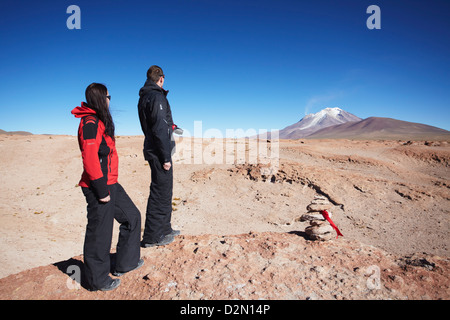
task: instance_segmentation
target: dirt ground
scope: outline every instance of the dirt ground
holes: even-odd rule
[[[356,241],[399,256],[417,253],[435,255],[445,259],[449,258],[450,146],[447,141],[424,141],[284,140],[273,142],[239,139],[234,140],[178,138],[174,166],[173,228],[181,230],[185,237],[214,235],[220,237],[252,233],[302,233],[308,224],[297,219],[306,212],[306,207],[317,194],[325,196],[333,203],[332,218],[343,234],[346,241]],[[83,168],[76,137],[47,135],[0,135],[0,233],[0,279],[32,268],[56,263],[82,254],[86,217],[86,203],[78,183]],[[144,222],[150,179],[150,169],[142,154],[143,136],[119,136],[116,141],[119,158],[119,180],[140,211]],[[113,246],[119,229],[116,223]]]

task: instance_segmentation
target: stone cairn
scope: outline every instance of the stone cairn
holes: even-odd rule
[[[311,203],[307,207],[308,213],[304,214],[300,217],[300,221],[310,221],[310,226],[306,227],[305,231],[309,238],[313,240],[327,241],[332,239],[334,235],[334,229],[328,222],[321,213],[322,210],[327,210],[331,219],[332,214],[328,210],[333,207],[326,197],[316,195]]]

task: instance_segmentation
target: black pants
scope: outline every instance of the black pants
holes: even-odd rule
[[[86,229],[84,248],[85,280],[88,287],[92,289],[101,289],[110,282],[109,271],[110,273],[110,253],[114,219],[120,223],[120,228],[119,237],[116,250],[116,263],[115,270],[122,272],[130,271],[136,267],[140,258],[140,243],[141,217],[139,211],[120,184],[108,185],[110,193],[110,201],[106,203],[100,203],[90,188],[81,188],[87,200],[87,217],[88,221]]]
[[[168,170],[164,170],[160,161],[152,159],[148,161],[151,169],[151,178],[150,193],[147,205],[145,226],[143,238],[143,243],[154,243],[159,241],[166,235],[172,232],[171,224],[172,206],[173,180],[173,167]]]

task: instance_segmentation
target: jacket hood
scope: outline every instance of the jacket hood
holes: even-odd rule
[[[88,107],[86,103],[82,101],[81,106],[82,107],[78,106],[71,111],[72,114],[77,118],[81,118],[88,115],[95,115],[96,113],[95,111]]]
[[[139,92],[139,96],[141,97],[151,91],[158,91],[162,92],[166,97],[169,91],[162,88],[157,85],[156,83],[149,79],[147,79],[144,85],[140,90]]]

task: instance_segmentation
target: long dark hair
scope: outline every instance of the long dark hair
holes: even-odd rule
[[[98,83],[92,83],[87,87],[85,92],[86,100],[88,107],[95,111],[99,119],[104,123],[105,127],[105,133],[113,139],[115,139],[114,136],[115,127],[109,109],[106,99],[107,99],[107,93],[108,91],[105,85]]]

